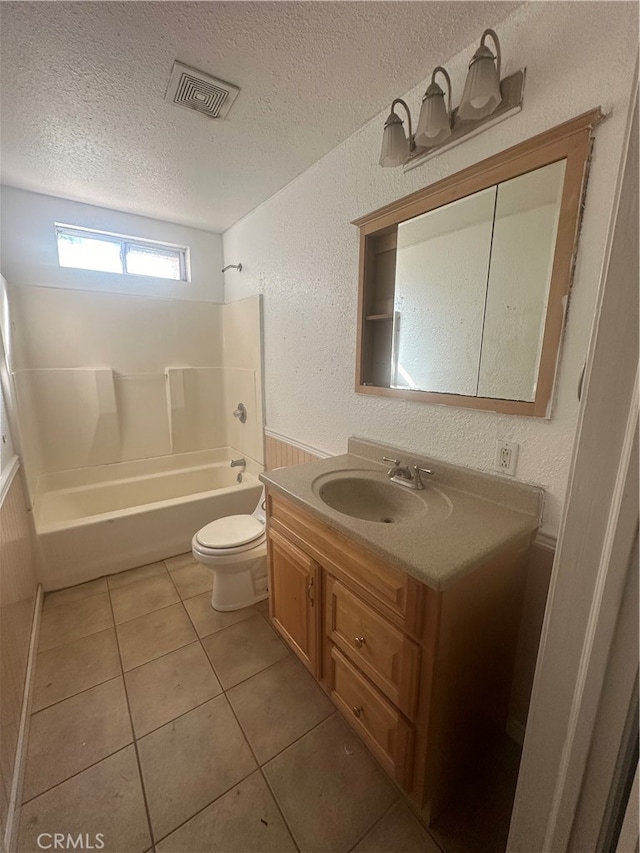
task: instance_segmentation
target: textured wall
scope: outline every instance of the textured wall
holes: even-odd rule
[[[576,389],[586,354],[617,173],[637,49],[637,5],[629,3],[527,3],[497,27],[503,48],[503,74],[527,65],[524,109],[520,114],[404,175],[401,170],[381,170],[377,165],[384,117],[383,113],[223,235],[225,258],[243,258],[242,276],[226,273],[226,300],[231,301],[257,292],[264,294],[266,424],[271,430],[331,453],[344,452],[348,435],[358,434],[484,470],[492,470],[497,438],[520,443],[517,477],[547,489],[544,531],[557,533],[566,485],[578,408]],[[358,235],[350,220],[601,104],[612,115],[597,131],[579,251],[551,421],[533,419],[357,395],[354,386],[358,253]],[[458,102],[466,65],[475,45],[446,64],[454,82],[454,102]],[[427,81],[405,97],[416,112]],[[426,58],[425,72],[442,58]]]

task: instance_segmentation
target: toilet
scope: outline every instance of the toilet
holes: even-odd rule
[[[267,598],[267,562],[265,492],[264,486],[259,502],[252,514],[226,516],[207,524],[192,537],[192,552],[195,559],[213,571],[212,607],[219,611],[231,611],[249,606]]]

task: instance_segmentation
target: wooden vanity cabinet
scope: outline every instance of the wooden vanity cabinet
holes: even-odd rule
[[[439,592],[394,567],[276,493],[267,492],[269,557],[270,607],[272,623],[321,684],[349,724],[429,823],[446,803],[453,783],[484,736],[488,725],[505,728],[528,549],[528,536]]]

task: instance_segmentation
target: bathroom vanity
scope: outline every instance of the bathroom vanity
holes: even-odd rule
[[[444,805],[453,780],[463,769],[486,724],[505,728],[528,549],[540,517],[542,494],[539,489],[351,438],[347,455],[263,474],[267,489],[270,607],[271,622],[332,699],[340,712],[429,823]],[[390,483],[382,456],[401,457],[403,463],[434,469],[421,491]]]

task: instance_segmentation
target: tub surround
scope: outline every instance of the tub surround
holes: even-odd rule
[[[544,491],[536,487],[456,466],[428,457],[418,456],[390,446],[352,437],[349,441],[347,453],[302,466],[296,466],[261,474],[260,478],[269,488],[367,548],[381,558],[435,590],[443,590],[501,551],[534,534],[540,523]],[[433,469],[434,473],[425,485],[425,491],[433,486],[452,502],[452,510],[448,517],[431,525],[421,515],[417,520],[386,524],[362,520],[332,509],[315,493],[312,484],[318,477],[334,472],[360,471],[385,472],[390,465],[381,461],[383,456],[401,459],[403,465],[417,465]]]
[[[263,415],[261,349],[261,297],[255,296],[230,305],[48,287],[37,283],[8,283],[8,300],[15,331],[12,349],[12,369],[21,423],[21,437],[29,491],[33,494],[39,475],[229,446],[263,463]],[[239,402],[246,404],[248,420],[242,425],[232,415]],[[62,326],[69,332],[62,337],[51,332]]]

